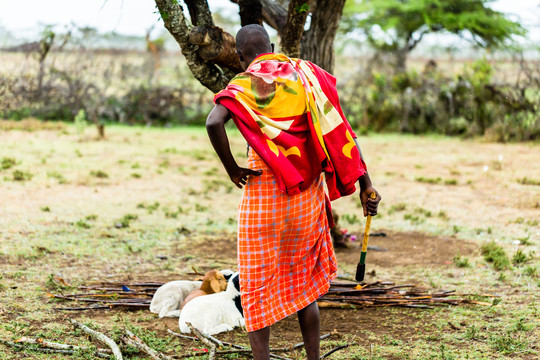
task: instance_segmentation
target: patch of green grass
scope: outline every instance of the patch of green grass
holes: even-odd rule
[[[426,209],[421,208],[417,208],[413,211],[426,217],[427,218],[432,216],[432,212]]]
[[[532,260],[533,256],[532,254],[526,254],[521,250],[517,250],[512,259],[512,263],[515,265],[518,265],[523,264],[529,261],[530,260]]]
[[[490,337],[489,342],[494,350],[501,354],[511,354],[519,352],[529,352],[529,342],[519,336],[514,334],[507,333],[502,335],[494,334]]]
[[[443,180],[439,177],[434,178],[422,177],[417,177],[416,176],[415,181],[423,183],[432,184],[437,184],[441,182]]]
[[[131,221],[136,220],[138,219],[138,215],[132,214],[126,214],[119,220],[115,223],[115,227],[120,228],[128,228],[130,225]]]
[[[532,242],[530,240],[530,235],[527,235],[527,236],[519,238],[517,238],[521,245],[523,245],[527,246],[532,245]]]
[[[441,210],[437,213],[437,217],[445,221],[448,221],[449,219],[448,215],[447,215],[446,211],[442,210]]]
[[[424,222],[425,220],[419,216],[418,215],[410,214],[404,214],[403,217],[404,220],[408,220],[409,221],[413,224],[420,224]]]
[[[91,227],[92,226],[83,220],[79,220],[74,224],[78,227],[86,229],[90,229]]]
[[[142,178],[142,175],[139,173],[132,173],[130,176],[133,178],[138,179]]]
[[[360,218],[355,214],[344,214],[343,216],[342,214],[342,219],[347,223],[352,225],[361,222]]]
[[[3,157],[0,162],[0,170],[4,170],[9,169],[17,165],[17,162],[15,158],[9,157]]]
[[[491,263],[496,270],[504,270],[510,266],[510,260],[507,255],[504,249],[493,241],[486,243],[481,246],[481,251],[484,258],[488,263]]]
[[[45,212],[49,212],[51,211],[49,206],[44,206],[40,208],[41,210],[41,211]]]
[[[60,173],[57,171],[51,171],[47,172],[47,178],[52,178],[57,180],[59,184],[66,184],[67,182],[66,178]]]
[[[524,177],[516,180],[519,184],[526,185],[531,185],[536,186],[540,185],[540,180],[530,178],[526,177]]]
[[[479,340],[481,337],[480,327],[476,325],[472,325],[467,327],[465,333],[464,332],[464,337],[469,340]]]
[[[453,258],[453,262],[457,267],[462,268],[467,268],[471,267],[471,265],[468,258],[464,257],[463,257],[459,254],[458,254]]]
[[[195,206],[195,210],[198,212],[206,212],[208,210],[208,206],[203,205],[198,203],[196,203]]]
[[[97,178],[109,178],[109,174],[104,171],[100,170],[92,170],[91,172],[90,170],[90,175]]]
[[[447,185],[456,185],[458,184],[458,180],[456,179],[446,179],[445,181],[444,179],[444,184]]]
[[[525,267],[523,273],[528,276],[534,278],[538,277],[538,271],[536,267],[536,266],[529,265]]]
[[[30,173],[25,171],[18,170],[14,170],[12,176],[13,181],[17,181],[22,182],[31,180],[33,178],[33,174]]]
[[[394,204],[389,208],[388,213],[390,215],[396,212],[400,212],[406,210],[407,206],[405,203],[396,203],[398,204]]]
[[[137,204],[137,208],[140,209],[146,209],[148,213],[148,214],[152,214],[155,211],[160,207],[160,203],[156,201],[155,202],[151,204],[141,203]]]

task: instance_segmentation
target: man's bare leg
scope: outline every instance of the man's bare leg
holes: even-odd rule
[[[301,330],[305,346],[307,357],[308,360],[318,360],[320,356],[320,324],[319,309],[317,303],[314,302],[298,312],[298,316]]]
[[[265,327],[265,328],[251,332],[248,332],[248,336],[250,343],[253,355],[254,360],[269,360],[269,343],[270,327]]]

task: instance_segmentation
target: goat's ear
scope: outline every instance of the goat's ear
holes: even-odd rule
[[[210,281],[210,286],[214,293],[218,293],[221,292],[221,288],[220,281],[218,279],[214,278]]]

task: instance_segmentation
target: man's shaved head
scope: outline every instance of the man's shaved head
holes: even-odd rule
[[[242,62],[246,62],[246,66],[260,54],[269,53],[273,52],[273,44],[271,44],[269,36],[266,30],[261,25],[255,24],[251,24],[243,27],[239,30],[236,36],[236,48]]]

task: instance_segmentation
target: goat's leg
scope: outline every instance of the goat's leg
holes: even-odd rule
[[[250,343],[253,355],[254,360],[269,360],[269,343],[270,327],[265,327],[265,328],[251,332],[248,332],[248,336]]]
[[[318,360],[320,356],[320,324],[319,309],[316,301],[298,312],[298,315],[300,326],[308,360]]]

